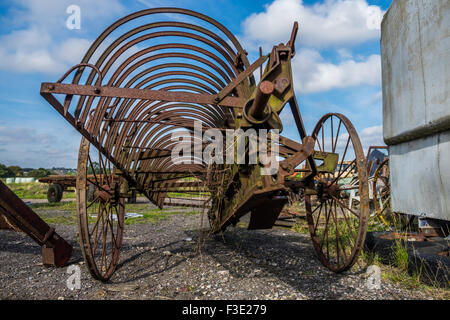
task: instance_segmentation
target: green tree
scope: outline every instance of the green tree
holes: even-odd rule
[[[2,164],[0,164],[0,177],[6,178],[7,177],[13,177],[14,175],[14,174],[9,168]]]
[[[93,174],[93,172],[92,168],[94,169],[95,173],[99,174],[98,173],[100,172],[100,168],[99,163],[94,161],[93,163],[92,161],[92,166],[90,165],[87,170],[88,175],[89,174]]]
[[[17,177],[22,177],[24,173],[23,172],[22,168],[20,166],[16,166],[12,165],[14,166],[9,166],[8,168],[12,173],[13,171],[14,176]]]
[[[27,176],[37,178],[45,177],[50,175],[51,173],[51,171],[43,168],[38,168],[40,169],[35,169],[31,171],[27,174]]]

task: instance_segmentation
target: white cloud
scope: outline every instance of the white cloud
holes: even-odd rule
[[[87,50],[91,41],[76,36],[80,34],[86,33],[87,26],[97,25],[100,21],[114,17],[121,13],[124,9],[118,0],[99,0],[95,1],[85,0],[61,0],[57,1],[49,0],[32,1],[16,0],[14,9],[7,18],[12,26],[20,28],[0,37],[1,46],[0,51],[0,69],[16,72],[40,72],[50,74],[60,74],[75,64],[79,62]],[[67,17],[66,8],[73,4],[80,6],[81,12],[81,27],[86,29],[79,32],[66,30],[65,25]],[[67,37],[69,31],[71,36]]]
[[[367,150],[369,146],[377,145],[375,146],[385,145],[384,141],[383,140],[383,129],[381,125],[376,126],[368,127],[359,132],[359,137],[363,146],[365,150]]]
[[[72,65],[79,62],[85,54],[89,47],[91,43],[91,41],[85,39],[75,38],[69,38],[57,46],[53,51],[55,58],[61,61],[66,62]]]
[[[364,84],[369,85],[381,85],[381,61],[379,55],[371,55],[365,60],[361,61],[357,61],[350,59],[345,60],[337,64],[325,61],[318,51],[307,49],[301,49],[296,55],[293,61],[293,71],[295,86],[297,90],[303,93],[311,93],[325,91],[337,88],[342,88],[355,86]]]
[[[305,93],[323,92],[333,89],[346,88],[362,85],[381,86],[381,66],[380,57],[377,53],[366,57],[353,56],[351,46],[380,38],[380,25],[383,12],[380,7],[367,4],[367,0],[326,0],[313,5],[305,5],[302,0],[276,0],[267,6],[264,12],[251,14],[243,23],[243,34],[239,38],[250,51],[261,45],[267,52],[273,45],[288,41],[294,20],[299,22],[299,31],[297,39],[297,52],[292,64],[295,87],[298,92]],[[323,57],[320,51],[327,47],[335,51],[338,62]]]
[[[6,165],[18,165],[24,167],[51,167],[53,166],[76,167],[77,153],[79,142],[78,134],[68,127],[61,129],[50,127],[45,129],[37,128],[10,126],[0,125],[0,146],[5,147],[0,149],[0,162]]]
[[[294,21],[299,21],[298,43],[314,47],[323,47],[341,45],[352,45],[380,38],[380,24],[383,13],[380,7],[368,4],[366,0],[329,0],[313,5],[305,5],[302,0],[276,0],[266,7],[264,12],[251,14],[243,23],[244,34],[242,38],[247,44],[253,47],[254,42],[274,45],[288,40]]]
[[[122,14],[125,10],[119,0],[56,0],[14,0],[14,12],[12,10],[11,23],[18,26],[26,26],[30,25],[37,26],[50,30],[54,33],[65,30],[66,20],[69,16],[65,10],[71,5],[76,5],[80,7],[81,15],[81,29],[104,21]]]
[[[0,126],[0,144],[5,145],[10,144],[15,145],[25,143],[33,143],[41,145],[44,147],[50,146],[56,139],[53,135],[47,133],[39,132],[32,128],[16,127],[12,127]]]
[[[351,51],[346,48],[340,48],[336,50],[338,54],[341,59],[348,59],[352,58],[352,54]]]
[[[39,31],[36,27],[31,27],[30,29],[15,31],[7,35],[0,38],[0,42],[5,43],[0,49],[0,69],[18,72],[39,72],[53,74],[59,74],[65,71],[72,65],[80,61],[89,46],[90,41],[78,38],[70,38],[59,43],[54,43],[49,33],[45,31]]]

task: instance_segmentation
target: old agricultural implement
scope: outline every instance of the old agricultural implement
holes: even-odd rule
[[[60,202],[63,196],[63,192],[73,192],[74,190],[68,188],[76,187],[76,175],[50,175],[50,176],[39,178],[38,181],[49,185],[47,192],[47,199],[49,203]],[[95,185],[88,183],[87,190],[87,200],[91,202],[94,198],[96,189]],[[136,190],[132,190],[127,200],[128,203],[135,203],[137,195]],[[89,178],[91,180],[95,180],[92,174]]]
[[[169,203],[174,193],[201,193],[209,197],[203,204],[207,209],[212,232],[218,232],[237,222],[246,214],[250,214],[249,229],[271,228],[287,201],[289,192],[303,191],[308,223],[314,247],[321,262],[336,273],[347,270],[354,264],[363,246],[367,227],[369,195],[366,164],[360,141],[352,124],[345,116],[335,113],[322,116],[309,137],[304,126],[294,92],[291,63],[295,53],[296,23],[288,43],[275,45],[270,53],[262,55],[251,65],[246,52],[233,34],[218,22],[200,13],[178,8],[156,8],[133,13],[115,22],[95,40],[81,61],[54,83],[42,83],[41,94],[82,136],[78,159],[76,190],[80,245],[87,267],[95,278],[105,281],[111,277],[118,263],[124,230],[125,198],[129,197],[131,190],[136,190],[160,208]],[[177,162],[170,156],[180,141],[174,141],[173,136],[182,133],[195,143],[194,128],[199,121],[202,125],[202,132],[209,130],[264,129],[271,130],[267,137],[279,150],[276,172],[264,176],[261,169],[267,165],[259,156],[256,163],[240,163],[234,160],[230,163],[210,162],[192,156],[191,161]],[[279,114],[288,104],[300,138],[297,142],[272,132],[283,129]],[[339,182],[351,171],[358,182],[349,188],[358,189],[360,201],[352,207],[348,207],[348,194]],[[96,187],[94,201],[87,201],[87,187],[90,183]],[[205,153],[212,138],[205,134],[202,141],[197,141]],[[249,159],[251,150],[247,138],[244,154]],[[343,161],[354,170],[343,170]],[[302,172],[301,177],[292,178],[295,172]],[[71,83],[65,80],[73,73]]]

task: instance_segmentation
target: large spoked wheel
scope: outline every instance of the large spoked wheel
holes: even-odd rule
[[[120,189],[122,178],[115,174],[115,169],[108,159],[99,153],[96,148],[90,145],[89,141],[83,138],[80,147],[77,174],[77,184],[76,189],[80,247],[87,266],[93,277],[102,281],[108,281],[117,267],[123,237],[125,206],[125,198],[120,196]],[[96,186],[92,201],[88,201],[88,186]]]
[[[316,162],[319,172],[315,178],[312,192],[306,192],[305,199],[305,206],[308,224],[314,247],[319,259],[326,267],[335,272],[342,272],[349,269],[356,261],[363,247],[368,223],[369,207],[368,176],[362,146],[355,129],[349,120],[341,114],[327,114],[317,123],[312,136],[316,141],[315,146],[315,151],[334,153],[338,155],[337,165],[334,171]]]

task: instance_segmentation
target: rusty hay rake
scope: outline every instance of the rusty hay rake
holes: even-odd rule
[[[364,242],[367,225],[369,196],[365,159],[359,138],[351,122],[339,113],[327,114],[320,119],[309,137],[306,132],[294,92],[291,63],[295,53],[294,44],[298,27],[296,22],[288,43],[275,45],[271,52],[261,56],[252,64],[248,61],[247,54],[233,34],[218,22],[200,13],[178,8],[154,8],[133,13],[113,23],[93,43],[81,61],[54,83],[42,83],[41,94],[82,136],[78,159],[76,194],[80,243],[86,264],[94,278],[105,281],[110,278],[118,264],[124,229],[125,200],[133,190],[143,194],[154,204],[161,208],[166,205],[207,206],[212,233],[221,231],[231,224],[236,224],[243,215],[250,213],[249,229],[271,228],[287,201],[289,193],[304,190],[306,215],[314,247],[321,262],[336,273],[347,270],[355,263]],[[256,164],[226,163],[208,163],[200,158],[190,162],[175,162],[170,155],[178,142],[170,138],[181,131],[195,142],[194,129],[196,121],[202,123],[202,130],[266,129],[271,131],[267,137],[279,147],[278,169],[274,174],[262,175],[260,170],[265,166],[259,158]],[[273,132],[284,129],[279,114],[288,104],[302,141],[295,141]],[[348,207],[348,195],[350,189],[357,189],[359,201]],[[204,195],[187,201],[176,201],[179,193]],[[87,185],[95,185],[95,195],[92,201],[87,200]],[[199,144],[204,152],[208,144],[203,140]],[[256,81],[254,74],[259,74],[260,81]],[[244,153],[250,153],[248,143]],[[65,80],[73,74],[71,82]]]

